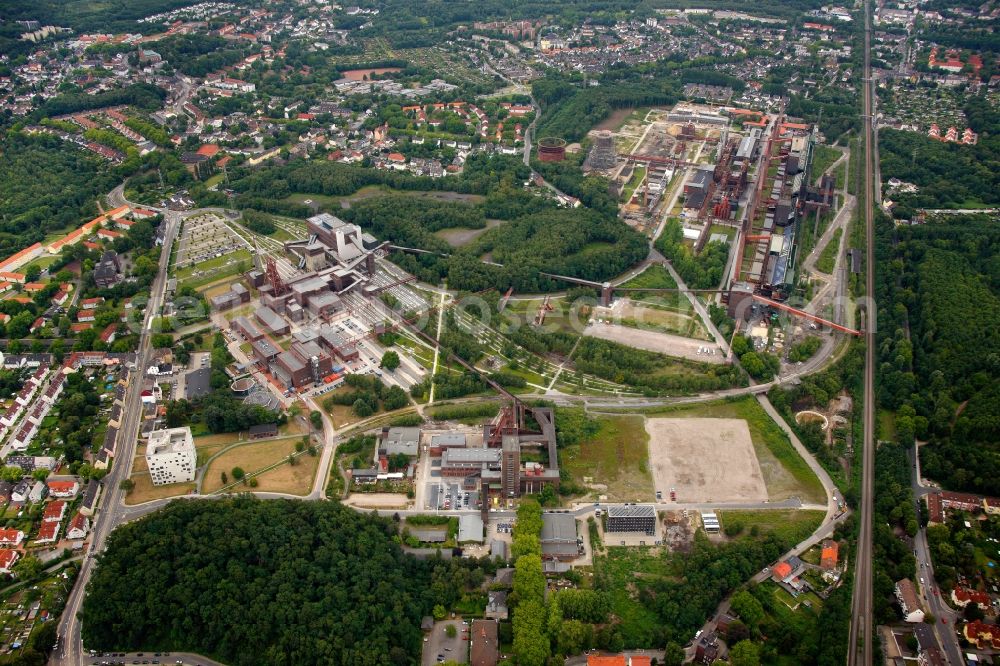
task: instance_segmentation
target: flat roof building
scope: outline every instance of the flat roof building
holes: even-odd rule
[[[607,532],[621,533],[627,532],[643,533],[649,535],[655,534],[656,514],[655,507],[651,505],[624,504],[608,506],[605,528]]]
[[[381,442],[378,453],[389,456],[403,454],[412,458],[418,456],[421,431],[420,427],[394,427],[390,428],[384,428],[381,434]]]
[[[576,518],[573,514],[551,513],[543,513],[542,518],[543,522],[541,536],[542,558],[553,559],[570,560],[578,557],[580,548],[578,540]]]
[[[445,476],[465,476],[485,470],[500,470],[500,450],[493,448],[448,448],[441,455],[441,474]]]
[[[197,456],[190,427],[168,429],[152,431],[149,435],[146,451],[146,460],[153,485],[162,485],[172,483],[189,482],[194,480],[197,463]]]

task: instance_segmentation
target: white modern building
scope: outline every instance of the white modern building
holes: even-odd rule
[[[195,477],[197,456],[190,427],[155,430],[150,433],[146,450],[146,460],[153,485],[194,481]]]

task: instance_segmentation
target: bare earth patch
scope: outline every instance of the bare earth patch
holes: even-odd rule
[[[590,324],[583,330],[583,334],[637,348],[660,353],[665,355],[690,359],[701,362],[722,364],[726,362],[725,356],[711,343],[681,336],[654,331],[637,329],[615,324]],[[698,349],[708,346],[716,348],[716,353],[712,355],[698,353]]]
[[[646,429],[650,436],[650,462],[656,487],[667,497],[670,489],[676,488],[678,502],[733,502],[762,501],[768,499],[767,490],[746,421],[738,419],[686,418],[651,418],[646,420]]]
[[[387,509],[403,509],[408,508],[410,502],[405,494],[391,493],[352,493],[343,503],[347,505],[362,508]]]

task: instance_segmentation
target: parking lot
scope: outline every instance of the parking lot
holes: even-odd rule
[[[479,505],[479,491],[463,491],[460,483],[441,479],[440,472],[436,472],[432,469],[430,482],[428,484],[428,491],[426,509],[447,510],[477,509]]]
[[[469,626],[465,621],[455,620],[436,622],[433,629],[425,639],[423,649],[422,662],[423,666],[432,666],[445,661],[453,661],[459,663],[468,663],[469,639]],[[447,634],[447,626],[455,626],[455,636],[450,638]]]

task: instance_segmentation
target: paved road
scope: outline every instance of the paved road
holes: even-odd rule
[[[955,629],[956,622],[962,618],[961,614],[950,607],[941,595],[941,591],[934,578],[934,570],[925,528],[921,528],[914,539],[917,574],[920,583],[919,587],[925,608],[937,618],[934,626],[940,644],[950,663],[956,666],[963,663],[962,652]],[[916,509],[919,515],[921,498],[925,495],[938,489],[921,485],[921,476],[918,449],[910,453],[913,464],[911,487],[917,505]]]
[[[873,663],[874,646],[877,639],[873,629],[872,598],[872,534],[874,467],[874,392],[875,308],[869,307],[866,313],[865,340],[864,402],[862,452],[862,469],[860,515],[860,529],[855,559],[855,587],[852,602],[852,617],[848,653],[848,666],[867,666]],[[864,216],[866,239],[866,294],[870,300],[874,295],[874,251],[873,132],[872,128],[874,111],[871,72],[871,0],[864,0],[865,20],[863,102],[864,163]]]
[[[104,481],[104,496],[91,537],[91,547],[83,563],[78,580],[71,593],[60,621],[59,634],[62,647],[59,653],[52,656],[52,663],[67,666],[81,663],[84,655],[80,632],[81,624],[77,616],[84,597],[85,588],[94,567],[94,555],[103,551],[107,537],[120,522],[124,495],[118,484],[129,474],[138,436],[142,411],[140,396],[143,370],[149,363],[151,352],[151,321],[162,307],[171,247],[180,224],[181,214],[169,210],[165,214],[165,241],[161,253],[159,271],[151,287],[151,295],[140,335],[136,366],[132,371],[124,411],[125,416],[120,432],[114,464]]]

